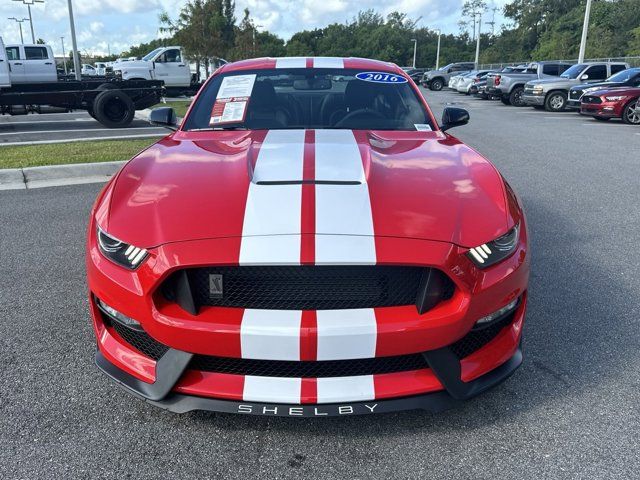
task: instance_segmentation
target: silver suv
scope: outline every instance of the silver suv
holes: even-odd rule
[[[424,73],[421,83],[424,86],[437,91],[441,90],[443,86],[448,85],[450,79],[452,75],[460,74],[464,72],[468,72],[475,69],[475,64],[472,62],[459,62],[457,63],[452,63],[437,70],[432,70]]]
[[[629,68],[629,64],[621,62],[587,62],[574,65],[562,73],[559,77],[529,81],[525,85],[522,101],[527,105],[539,108],[544,108],[548,111],[563,111],[567,106],[567,101],[569,90],[572,86],[588,83],[602,82],[612,74]]]

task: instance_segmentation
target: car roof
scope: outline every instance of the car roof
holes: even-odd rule
[[[377,60],[353,57],[265,57],[259,58],[243,60],[226,64],[220,67],[220,73],[243,70],[275,69],[278,63],[285,64],[289,63],[294,64],[304,59],[306,64],[306,68],[313,68],[317,60],[321,61],[323,65],[342,64],[344,69],[371,69],[380,71],[397,72],[403,72],[398,66],[392,63]]]

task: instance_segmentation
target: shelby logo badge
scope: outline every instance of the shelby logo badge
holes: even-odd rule
[[[210,274],[209,279],[210,297],[219,299],[223,297],[223,274]]]

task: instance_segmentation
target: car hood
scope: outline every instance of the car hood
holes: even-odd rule
[[[601,86],[601,87],[589,92],[589,95],[596,95],[594,96],[603,95],[609,93],[617,94],[632,95],[636,95],[640,94],[640,87],[621,86],[616,84],[608,86]]]
[[[511,226],[503,180],[493,165],[455,138],[440,132],[397,132],[330,130],[274,130],[268,131],[178,132],[162,140],[139,155],[123,167],[102,203],[109,203],[104,215],[97,214],[97,222],[112,235],[134,245],[147,248],[171,242],[252,235],[321,234],[414,238],[447,242],[468,247],[480,245],[505,233]],[[373,225],[370,231],[360,229],[363,224]]]
[[[528,82],[529,85],[548,85],[559,84],[563,85],[569,83],[575,82],[577,80],[555,77],[553,78],[541,79],[533,80]]]
[[[122,70],[134,68],[140,68],[149,69],[150,62],[142,60],[131,61],[123,62],[119,64],[113,66],[114,70]]]

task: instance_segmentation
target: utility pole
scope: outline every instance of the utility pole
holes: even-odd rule
[[[416,64],[417,46],[417,39],[412,39],[410,40],[414,43],[413,62],[413,68],[416,68]]]
[[[19,24],[20,36],[21,40],[21,44],[24,44],[23,33],[22,27],[22,23],[27,20],[29,20],[27,18],[19,19],[15,17],[8,17],[9,20],[13,20]]]
[[[81,81],[81,68],[80,61],[77,44],[74,20],[73,13],[72,0],[68,0],[68,6],[70,25],[72,41],[73,53],[75,76],[77,81]]]
[[[437,29],[438,38],[437,45],[436,61],[436,65],[435,69],[438,70],[439,68],[440,49],[441,41],[441,30],[439,29]]]
[[[580,47],[578,63],[583,63],[586,49],[586,45],[590,14],[592,0],[587,0],[584,18],[583,28]]]
[[[478,69],[479,61],[480,44],[481,34],[481,32],[482,12],[477,12],[478,18],[478,30],[476,47],[475,62],[476,69]]]
[[[62,36],[60,37],[61,39],[62,47],[63,63],[64,67],[65,75],[68,75],[67,64],[66,56],[65,52],[64,39],[66,37]]]
[[[32,43],[35,44],[36,42],[34,30],[32,17],[31,6],[35,4],[36,3],[44,3],[45,0],[12,0],[15,1],[19,1],[26,5],[27,5],[28,9],[29,19],[32,39]]]
[[[495,15],[499,8],[494,6],[491,10],[492,10],[492,21],[488,22],[484,22],[488,25],[491,25],[491,36],[494,37],[495,35]]]

